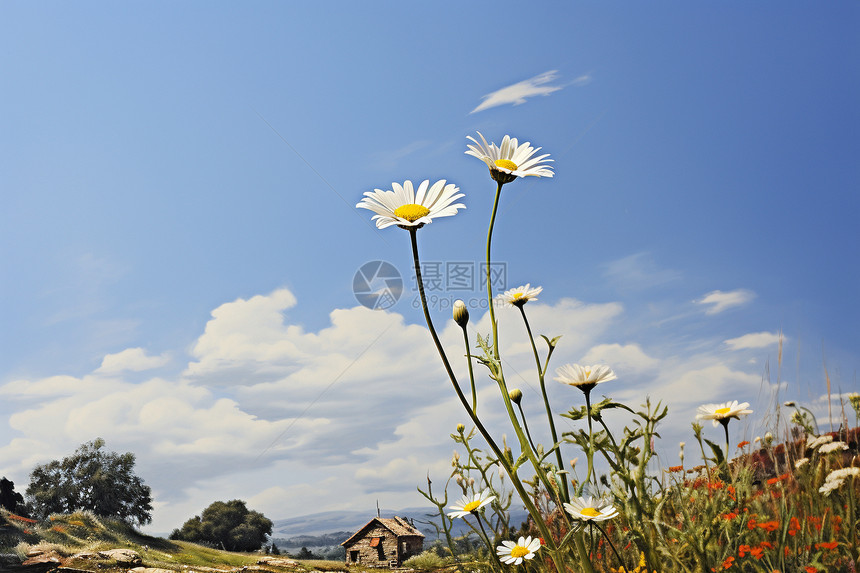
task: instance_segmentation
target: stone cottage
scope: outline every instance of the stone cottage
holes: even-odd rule
[[[374,518],[341,544],[345,549],[346,564],[360,564],[371,567],[398,567],[407,559],[422,552],[424,535],[415,528],[413,524],[403,518],[396,516],[392,518]]]

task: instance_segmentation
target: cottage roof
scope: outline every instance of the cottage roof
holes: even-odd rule
[[[398,516],[391,518],[374,518],[362,527],[353,535],[340,545],[346,546],[359,538],[376,523],[381,525],[390,531],[397,537],[424,537],[424,535],[405,519]]]

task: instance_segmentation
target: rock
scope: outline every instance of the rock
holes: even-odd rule
[[[276,567],[296,567],[299,565],[297,561],[287,558],[283,558],[265,557],[256,562],[260,565],[266,565]]]
[[[112,549],[98,552],[99,556],[106,559],[114,559],[118,564],[129,565],[138,565],[142,564],[142,558],[137,552],[129,549]]]
[[[72,556],[72,559],[90,560],[99,559],[99,554],[94,552],[81,552],[83,553],[78,553]]]
[[[63,559],[56,551],[47,551],[31,556],[21,564],[25,567],[28,567],[40,565],[58,565],[62,563]]]

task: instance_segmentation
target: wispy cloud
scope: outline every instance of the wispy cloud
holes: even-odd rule
[[[617,287],[629,289],[640,289],[662,285],[680,279],[682,275],[676,270],[659,268],[649,253],[642,252],[634,254],[603,264],[603,275]]]
[[[764,348],[778,343],[781,336],[779,333],[764,332],[759,332],[755,333],[751,333],[738,337],[723,341],[731,350],[751,349]]]
[[[756,297],[755,293],[746,289],[735,289],[737,290],[725,292],[718,290],[713,291],[707,294],[701,299],[694,301],[698,304],[707,305],[711,305],[704,313],[711,315],[717,314],[734,307],[741,306],[748,303]]]
[[[419,151],[428,147],[432,143],[428,140],[417,140],[406,145],[398,149],[379,152],[374,154],[372,159],[379,169],[386,170],[390,170],[396,167],[400,160]]]
[[[527,98],[538,96],[546,96],[561,89],[564,86],[554,85],[547,85],[559,78],[556,70],[551,70],[531,78],[500,89],[482,97],[483,101],[469,113],[475,113],[502,105],[519,105],[527,102]],[[584,85],[581,78],[577,78],[578,85]]]

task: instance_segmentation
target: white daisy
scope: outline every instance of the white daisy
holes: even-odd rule
[[[548,158],[549,154],[534,156],[541,148],[533,148],[528,141],[519,145],[518,140],[505,134],[500,147],[493,143],[488,144],[483,135],[478,132],[481,142],[470,136],[466,137],[475,144],[467,144],[468,149],[465,153],[473,156],[481,160],[487,165],[494,180],[501,183],[508,183],[519,177],[531,176],[550,177],[554,175],[551,166],[543,164],[554,160]]]
[[[844,442],[838,441],[828,443],[821,446],[818,450],[820,454],[825,454],[843,451],[848,449],[848,445]]]
[[[502,541],[502,545],[498,546],[496,550],[501,562],[507,564],[518,565],[522,563],[524,559],[532,559],[541,546],[540,538],[524,537],[521,536],[516,543],[508,540]]]
[[[571,503],[563,503],[564,509],[575,518],[587,521],[601,521],[613,518],[618,515],[618,510],[607,500],[594,499],[590,497],[586,499],[581,497],[571,499]]]
[[[584,366],[576,364],[567,364],[560,367],[555,371],[557,375],[554,379],[559,382],[573,386],[578,387],[584,391],[592,389],[597,384],[618,378],[609,367],[604,365]]]
[[[797,460],[794,465],[796,470],[799,470],[808,465],[810,460],[807,458],[802,458],[798,460]]]
[[[497,299],[504,303],[506,303],[516,307],[521,307],[530,300],[537,300],[537,295],[542,292],[542,287],[538,286],[533,288],[528,284],[505,291],[504,293],[497,295]]]
[[[477,510],[493,501],[497,497],[491,494],[491,489],[487,489],[482,492],[475,494],[471,497],[467,495],[462,498],[460,502],[449,507],[453,511],[448,513],[448,516],[452,518],[463,517],[477,511]]]
[[[818,437],[812,436],[807,437],[807,448],[811,449],[815,449],[825,444],[831,443],[833,440],[833,436],[826,434]]]
[[[429,180],[424,180],[415,192],[412,182],[408,180],[402,184],[392,183],[393,190],[385,191],[376,188],[373,192],[365,192],[364,197],[355,207],[368,209],[376,213],[372,218],[380,229],[396,224],[402,228],[419,227],[431,222],[433,218],[455,215],[460,208],[466,208],[462,203],[451,204],[456,200],[464,196],[455,184],[447,184],[446,180],[439,180],[430,187]]]
[[[749,403],[739,403],[735,401],[718,404],[707,404],[698,407],[697,419],[712,420],[715,427],[720,423],[727,423],[730,418],[738,419],[742,416],[748,415],[754,411],[748,409]]]

